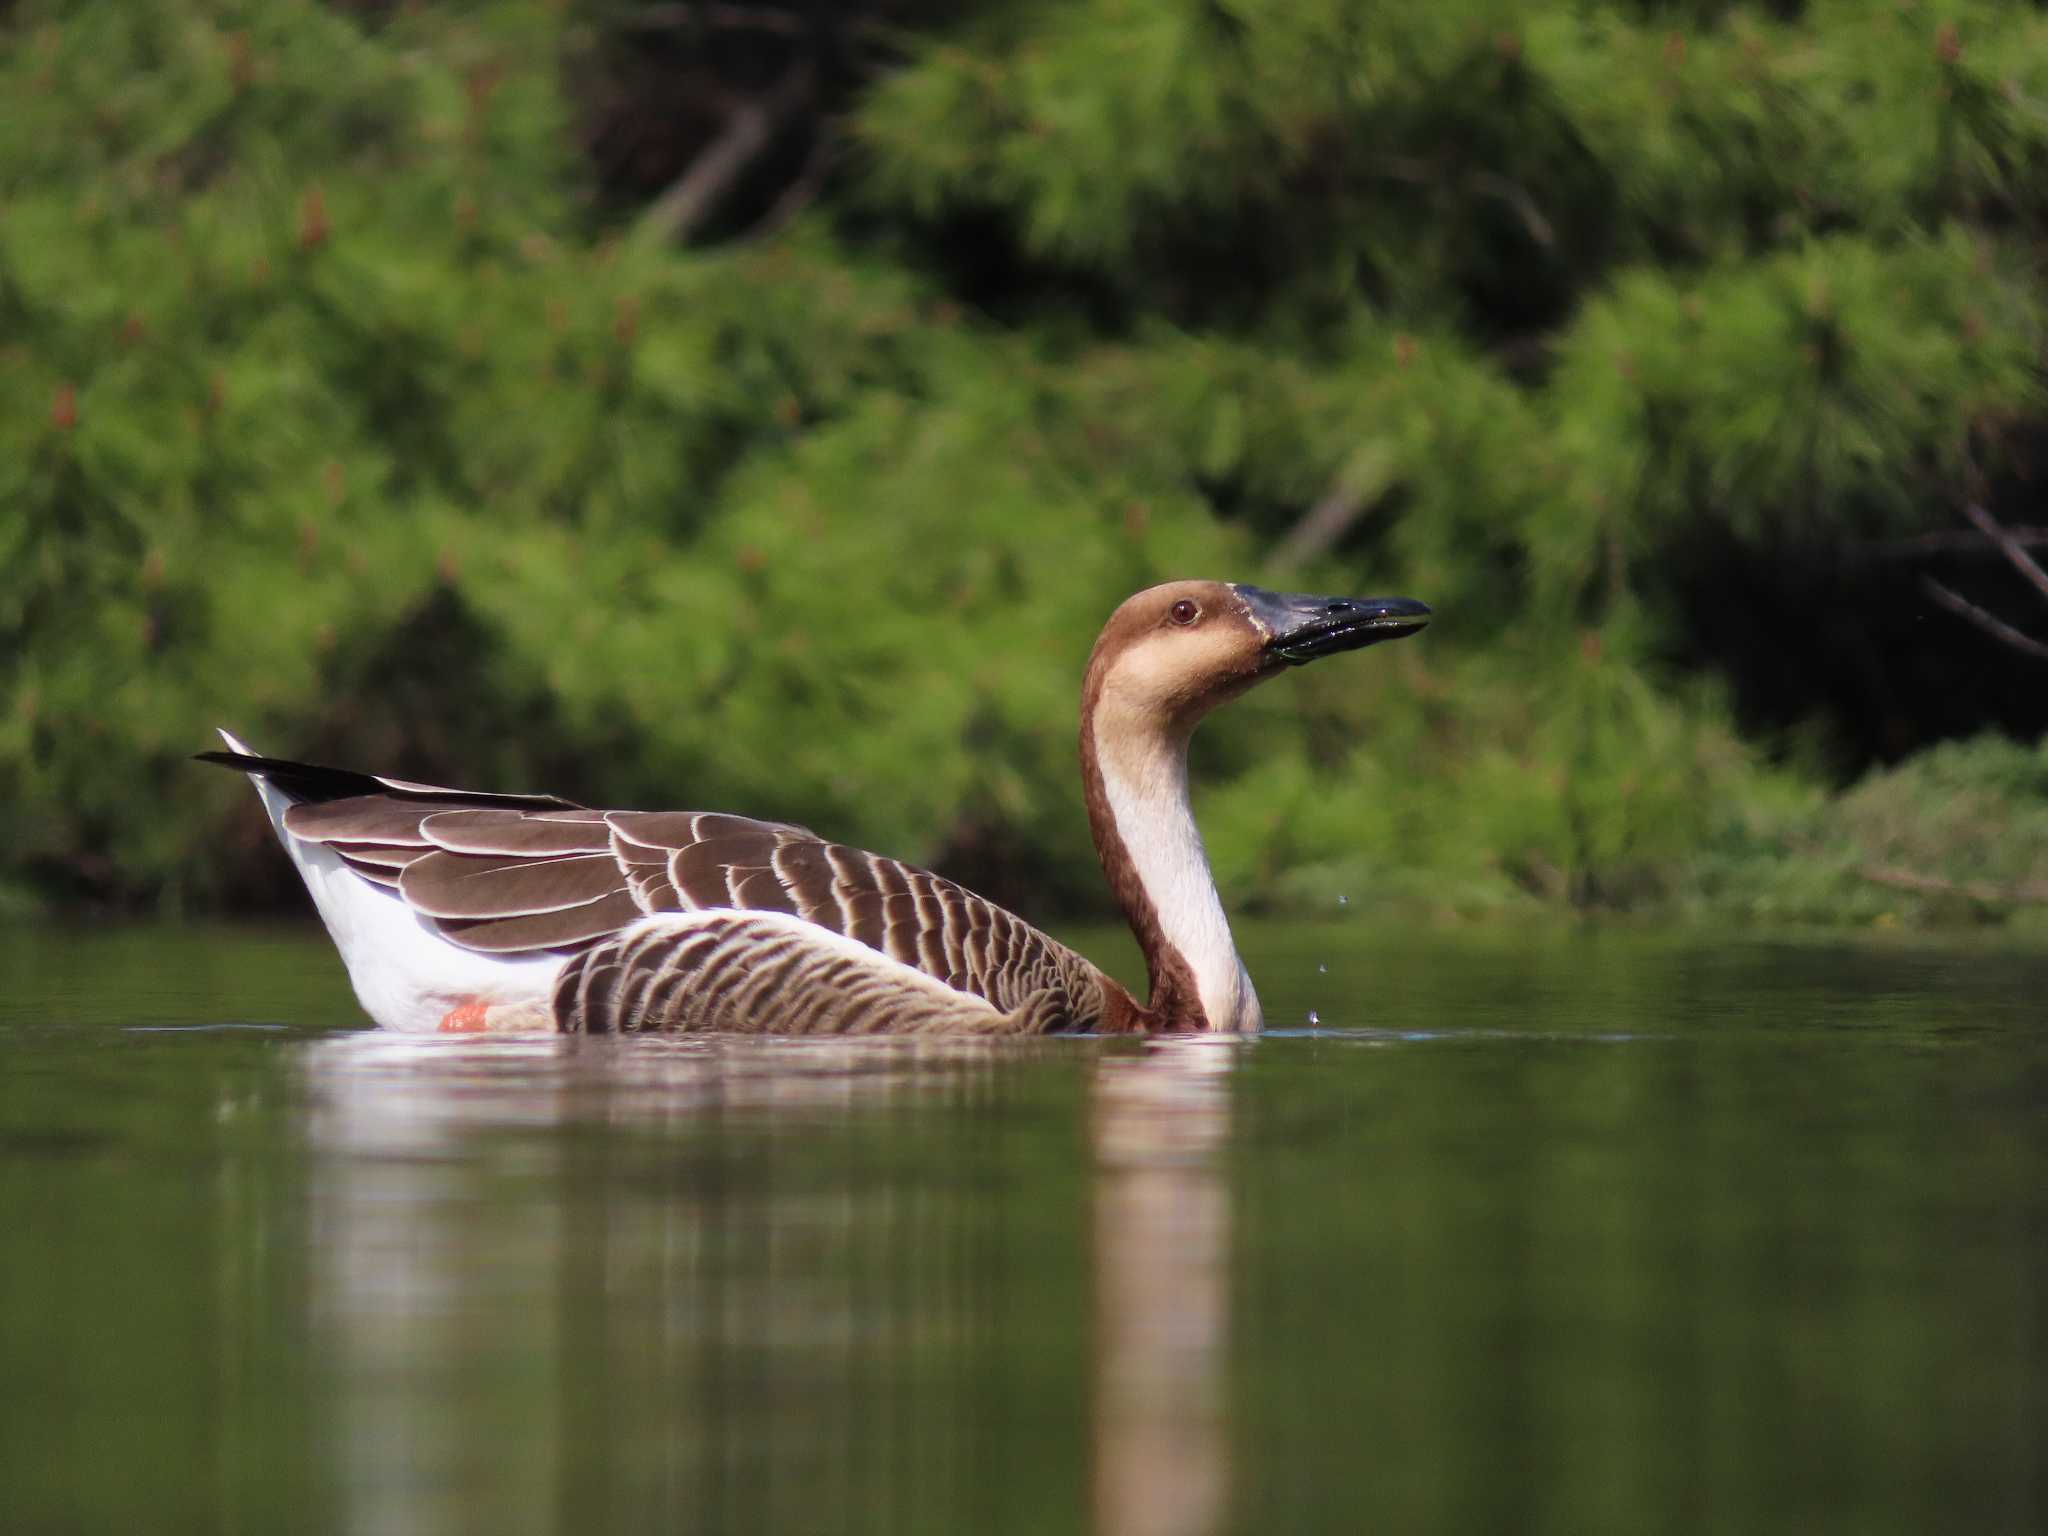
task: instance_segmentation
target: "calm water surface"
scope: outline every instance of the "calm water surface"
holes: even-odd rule
[[[1243,1044],[407,1040],[365,1031],[323,937],[311,929],[0,933],[0,1531],[938,1532],[2039,1531],[2048,1523],[2048,964],[2018,943],[1787,941],[1606,931],[1391,931],[1367,920],[1240,933],[1274,1024],[1322,1023]]]

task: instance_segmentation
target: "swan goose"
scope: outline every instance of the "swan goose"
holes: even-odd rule
[[[1212,581],[1177,581],[1139,592],[1114,611],[1091,653],[1081,697],[1080,762],[1091,831],[1111,891],[1135,933],[1150,974],[1145,1004],[1079,954],[956,883],[885,857],[833,843],[797,826],[710,812],[603,811],[551,796],[471,792],[258,756],[224,730],[228,750],[200,758],[248,773],[337,946],[365,1012],[390,1030],[721,1030],[784,1033],[1257,1031],[1260,1004],[1233,944],[1189,803],[1186,755],[1191,732],[1209,711],[1291,666],[1420,631],[1430,611],[1415,600],[1322,598]]]

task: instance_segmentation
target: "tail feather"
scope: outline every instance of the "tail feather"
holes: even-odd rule
[[[195,753],[194,760],[249,773],[260,785],[274,788],[289,804],[318,803],[364,796],[383,795],[413,802],[429,802],[463,806],[529,809],[578,809],[577,803],[557,796],[495,793],[421,784],[361,772],[256,754],[224,728],[218,732],[231,750]]]
[[[291,838],[286,833],[283,822],[284,814],[295,800],[282,788],[272,783],[265,773],[253,767],[249,771],[251,784],[257,791],[275,833],[297,865],[299,859]],[[216,730],[230,750],[225,753],[198,754],[198,760],[237,766],[244,762],[254,765],[261,765],[268,761],[251,751],[246,744],[223,727]]]
[[[227,751],[199,754],[201,760],[247,773],[289,858],[298,870],[340,953],[365,1012],[387,1028],[430,1031],[449,1010],[466,999],[518,1004],[546,999],[549,980],[561,961],[552,955],[523,960],[471,954],[434,931],[391,889],[358,873],[332,848],[294,836],[284,824],[292,804],[380,795],[415,804],[570,809],[572,803],[551,797],[481,795],[261,756],[223,729]]]
[[[338,799],[389,793],[389,788],[375,776],[359,772],[257,755],[241,751],[211,751],[193,755],[195,760],[241,771],[263,778],[287,796],[292,803],[323,802]]]

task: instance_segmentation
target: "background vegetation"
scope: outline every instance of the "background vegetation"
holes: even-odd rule
[[[1074,685],[1098,621],[1131,588],[1182,573],[1423,596],[1441,616],[1427,638],[1264,689],[1203,735],[1201,813],[1227,894],[1239,902],[1396,901],[1459,915],[1543,903],[1866,921],[1999,918],[2048,888],[2048,671],[1930,598],[1928,579],[2024,628],[2048,610],[1961,518],[1972,502],[2027,530],[2042,426],[2043,234],[2048,222],[2048,24],[2034,6],[1971,0],[1577,0],[1126,0],[800,6],[576,0],[401,5],[309,0],[18,1],[0,8],[0,872],[15,904],[251,904],[283,889],[240,786],[185,763],[226,722],[267,750],[474,783],[768,813],[933,862],[1024,904],[1099,901],[1072,765]]]

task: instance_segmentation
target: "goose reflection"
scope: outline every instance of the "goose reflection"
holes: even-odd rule
[[[412,1038],[380,1032],[333,1037],[304,1052],[312,1178],[311,1320],[345,1525],[368,1529],[528,1529],[571,1509],[599,1524],[639,1525],[687,1514],[718,1528],[781,1529],[918,1524],[1196,1536],[1220,1528],[1228,1487],[1225,1389],[1229,1210],[1217,1158],[1229,1134],[1229,1071],[1240,1046],[1224,1040],[1106,1041]],[[1085,1115],[1087,1154],[1077,1162],[1070,1123]]]
[[[1229,1072],[1245,1042],[1227,1037],[1189,1036],[1153,1040],[1139,1056],[1106,1056],[1098,1065],[1093,1122],[1098,1175],[1095,1222],[1096,1364],[1094,1516],[1100,1536],[1204,1536],[1220,1527],[1228,1494],[1225,1369],[1228,1330],[1230,1210],[1218,1163],[1229,1134]]]

